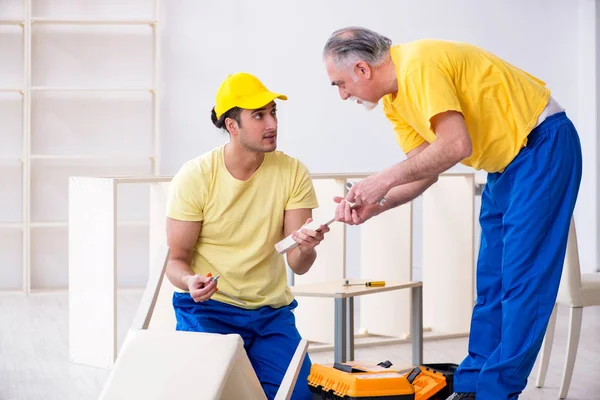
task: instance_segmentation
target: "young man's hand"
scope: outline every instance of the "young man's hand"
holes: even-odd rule
[[[343,197],[339,197],[335,196],[334,200],[338,205],[335,212],[335,217],[336,221],[340,221],[350,225],[359,225],[365,222],[372,217],[377,215],[383,211],[383,207],[377,203],[373,204],[357,206],[352,207]]]
[[[198,275],[191,275],[187,277],[186,276],[185,280],[187,284],[189,292],[191,296],[195,302],[202,302],[207,300],[215,293],[217,284],[211,277]]]
[[[300,251],[308,251],[314,249],[324,238],[325,233],[329,232],[329,227],[325,225],[321,225],[318,230],[314,230],[302,228],[292,234],[293,239],[298,243],[298,247]],[[312,218],[308,218],[304,225],[304,226],[309,223],[312,222]]]

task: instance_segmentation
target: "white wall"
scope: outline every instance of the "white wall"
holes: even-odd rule
[[[336,89],[330,86],[321,59],[321,49],[329,34],[335,29],[349,25],[362,25],[378,31],[399,42],[428,37],[466,41],[479,45],[545,80],[580,129],[583,145],[596,148],[596,107],[581,107],[590,94],[595,98],[598,90],[586,84],[587,76],[596,83],[595,42],[596,14],[588,15],[596,4],[591,0],[513,0],[507,1],[457,0],[450,2],[439,0],[406,1],[391,0],[368,2],[352,0],[284,2],[274,0],[199,2],[173,0],[163,5],[162,59],[162,101],[161,128],[163,140],[161,144],[162,174],[172,174],[186,160],[223,143],[228,138],[211,125],[209,114],[217,87],[227,74],[242,70],[257,74],[270,89],[286,93],[291,100],[280,105],[280,149],[301,159],[314,172],[355,172],[376,171],[404,158],[395,141],[393,133],[380,108],[370,113],[352,103],[340,101]],[[581,203],[577,209],[584,269],[593,270],[596,266],[597,229],[596,172],[596,150],[587,153]]]

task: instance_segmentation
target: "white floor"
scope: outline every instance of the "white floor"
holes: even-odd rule
[[[66,293],[34,294],[28,297],[0,295],[0,399],[5,400],[76,400],[97,399],[108,372],[105,370],[73,364],[68,361],[68,298]],[[577,400],[600,400],[600,308],[591,308],[584,311],[582,334],[574,375],[568,399]],[[540,400],[556,399],[564,358],[567,333],[568,310],[560,307],[552,357],[545,388],[537,389],[534,382],[537,365],[521,399]],[[425,341],[425,362],[448,362],[459,363],[466,353],[467,339]],[[355,359],[375,362],[389,360],[396,365],[411,364],[411,348],[410,344],[363,348],[357,348]],[[121,291],[119,295],[119,324],[121,341],[141,295],[139,291]],[[332,352],[311,353],[312,362],[327,363],[334,361]]]

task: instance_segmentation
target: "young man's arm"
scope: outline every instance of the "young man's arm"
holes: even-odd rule
[[[201,302],[207,300],[214,294],[216,286],[216,282],[211,282],[211,278],[194,274],[191,268],[191,264],[195,245],[201,229],[201,222],[196,222],[180,221],[167,217],[166,227],[167,233],[167,241],[170,251],[168,263],[167,262],[166,274],[171,283],[180,289],[189,291],[192,298],[197,302]]]
[[[287,252],[287,260],[288,264],[294,273],[300,275],[305,274],[312,266],[316,258],[316,252],[315,248],[323,239],[325,233],[329,231],[329,227],[323,225],[319,231],[305,229],[301,229],[304,224],[309,223],[312,219],[312,210],[307,208],[286,210],[284,216],[284,237],[292,234],[295,241],[299,243],[298,246]]]

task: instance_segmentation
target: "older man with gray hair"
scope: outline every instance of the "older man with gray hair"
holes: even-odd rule
[[[579,189],[582,170],[582,155],[577,131],[563,109],[551,95],[544,82],[487,51],[467,43],[427,39],[393,46],[390,39],[365,28],[351,27],[335,31],[326,42],[323,53],[327,74],[343,100],[352,99],[372,111],[381,100],[384,113],[394,129],[396,140],[408,158],[371,176],[352,187],[345,199],[337,198],[336,219],[351,224],[360,224],[377,215],[414,199],[436,182],[438,175],[459,163],[488,172],[480,213],[481,243],[477,264],[477,300],[473,310],[468,354],[456,372],[454,384],[455,392],[448,399],[473,399],[496,400],[517,399],[524,388],[539,351],[558,291],[566,248],[568,231]]]

